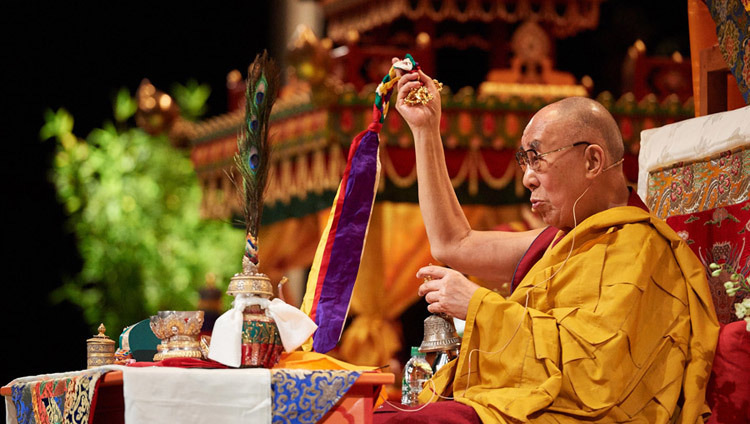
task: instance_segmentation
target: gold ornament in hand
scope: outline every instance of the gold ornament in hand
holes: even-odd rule
[[[429,91],[425,85],[420,86],[420,87],[412,89],[409,93],[404,99],[404,103],[410,106],[425,105],[434,98],[433,94],[429,92]],[[436,87],[438,92],[442,90],[443,84],[437,80],[433,78],[433,82]]]

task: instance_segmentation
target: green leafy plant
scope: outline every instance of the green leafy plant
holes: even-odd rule
[[[138,106],[137,102],[130,94],[126,88],[121,88],[117,94],[113,106],[113,110],[115,121],[118,123],[123,123],[133,116],[137,110]]]
[[[152,136],[137,128],[118,129],[111,123],[105,123],[102,128],[93,130],[84,140],[73,134],[73,117],[63,109],[45,114],[46,122],[40,132],[41,139],[55,139],[56,149],[51,177],[57,189],[57,196],[67,211],[69,227],[75,234],[83,265],[79,274],[67,277],[62,287],[53,293],[54,300],[67,299],[82,307],[87,321],[93,326],[103,321],[108,328],[122,328],[164,309],[190,310],[196,308],[198,293],[208,271],[216,274],[218,281],[226,281],[238,269],[244,245],[243,232],[224,222],[202,220],[199,214],[201,194],[197,179],[187,154],[174,148],[164,136]],[[114,107],[116,120],[122,124],[135,112],[134,103],[127,91],[119,91]]]
[[[196,120],[206,112],[206,102],[210,94],[210,87],[205,84],[199,84],[197,81],[190,79],[185,86],[178,83],[173,86],[172,91],[176,102],[180,108],[181,114],[185,119],[192,120]]]

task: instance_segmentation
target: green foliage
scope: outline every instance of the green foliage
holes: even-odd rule
[[[138,108],[137,102],[130,94],[126,88],[121,88],[117,93],[113,107],[115,120],[119,123],[125,123],[130,117],[134,115]]]
[[[205,84],[200,84],[196,81],[191,79],[184,86],[180,84],[174,84],[172,91],[175,101],[180,108],[181,114],[185,119],[194,120],[203,115],[206,110],[206,102],[210,94],[210,87]]]
[[[196,308],[199,288],[203,285],[206,273],[215,272],[218,281],[227,282],[233,273],[239,270],[244,244],[243,232],[226,223],[202,220],[199,215],[200,191],[195,173],[186,154],[173,148],[164,136],[151,136],[137,128],[118,130],[111,122],[91,132],[85,140],[79,139],[72,133],[74,119],[66,110],[45,113],[46,123],[39,133],[42,139],[56,139],[56,152],[51,177],[57,188],[58,196],[69,215],[68,223],[76,236],[79,250],[84,263],[80,274],[69,279],[52,296],[58,300],[66,299],[81,306],[88,322],[93,326],[103,321],[108,328],[121,328],[165,309],[191,310]],[[132,113],[130,104],[122,95],[121,91],[115,104],[115,114],[119,122],[125,121]]]

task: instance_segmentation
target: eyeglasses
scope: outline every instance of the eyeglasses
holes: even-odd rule
[[[515,154],[515,158],[524,173],[528,167],[535,171],[539,170],[542,156],[557,152],[580,145],[590,145],[593,144],[585,141],[580,141],[557,149],[542,153],[537,153],[534,149],[524,150],[520,150]]]

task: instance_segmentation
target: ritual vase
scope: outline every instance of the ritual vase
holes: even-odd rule
[[[283,347],[277,326],[272,318],[266,315],[266,310],[259,305],[252,305],[245,308],[243,315],[242,340],[242,351],[241,367],[258,367],[271,368],[277,363],[283,350]]]
[[[283,346],[277,325],[267,312],[267,307],[273,294],[272,286],[269,278],[264,274],[257,272],[257,268],[250,266],[246,258],[243,262],[243,272],[236,274],[231,278],[227,294],[237,297],[235,302],[242,302],[246,305],[243,311],[241,358],[240,366],[245,368],[258,367],[271,368],[277,363],[283,350]]]

